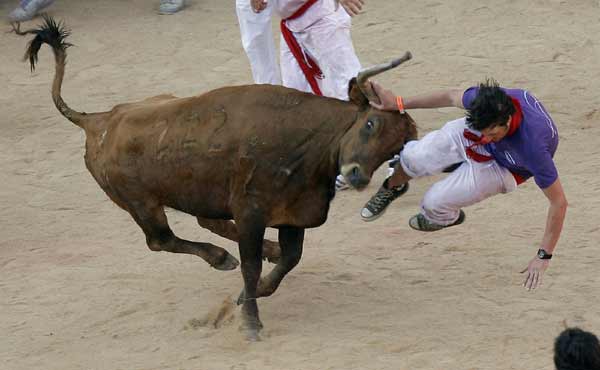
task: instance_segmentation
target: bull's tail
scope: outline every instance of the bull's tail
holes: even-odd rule
[[[24,61],[29,60],[32,72],[38,60],[38,52],[44,42],[52,48],[55,58],[55,74],[52,87],[52,97],[55,105],[62,115],[72,122],[82,128],[85,121],[86,113],[76,111],[70,108],[64,101],[61,96],[61,90],[66,62],[66,49],[72,45],[64,40],[70,35],[70,31],[66,29],[62,22],[57,23],[51,16],[43,15],[44,23],[37,29],[33,29],[21,32],[18,26],[13,26],[14,32],[21,35],[32,34],[36,35],[30,42],[24,56]]]

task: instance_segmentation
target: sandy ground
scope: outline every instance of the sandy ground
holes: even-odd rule
[[[0,169],[0,370],[42,369],[173,370],[204,369],[378,369],[552,369],[552,342],[565,323],[600,333],[599,225],[600,189],[600,41],[600,9],[598,1],[466,1],[407,1],[367,0],[366,12],[354,19],[353,34],[356,50],[364,65],[382,62],[411,49],[414,60],[378,80],[405,96],[447,87],[467,87],[491,75],[507,86],[526,87],[542,100],[558,124],[561,140],[556,160],[570,204],[563,235],[541,290],[524,291],[520,273],[537,249],[544,227],[547,201],[532,181],[510,195],[499,196],[467,209],[467,224],[432,234],[413,232],[406,223],[433,179],[414,182],[411,191],[375,223],[362,223],[357,212],[384,178],[380,168],[366,192],[343,192],[334,200],[328,223],[307,233],[303,260],[284,282],[276,295],[260,301],[263,342],[247,344],[238,331],[239,311],[229,303],[242,286],[240,271],[218,272],[196,257],[149,252],[142,233],[129,216],[108,200],[83,166],[84,133],[58,114],[48,94],[55,64],[46,46],[35,74],[20,60],[27,40],[0,32]],[[232,0],[190,0],[187,10],[172,16],[156,15],[157,1],[91,1],[57,0],[49,13],[66,21],[73,31],[63,95],[71,107],[81,111],[104,111],[116,104],[168,92],[181,96],[197,94],[220,86],[252,82],[241,46]],[[190,239],[215,242],[237,255],[237,246],[198,228],[191,216],[169,211],[170,221],[177,234]],[[411,112],[424,133],[461,114],[455,108]],[[0,2],[0,14],[6,14],[17,0]],[[227,314],[221,322],[213,320],[219,308]]]

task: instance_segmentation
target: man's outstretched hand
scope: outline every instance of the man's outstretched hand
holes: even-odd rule
[[[527,275],[523,285],[526,289],[531,290],[535,289],[540,286],[541,286],[543,274],[548,267],[550,260],[545,259],[541,259],[535,256],[529,263],[527,268],[520,272]]]

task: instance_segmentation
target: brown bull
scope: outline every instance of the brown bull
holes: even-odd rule
[[[224,237],[238,242],[244,286],[238,302],[242,304],[243,325],[249,339],[257,339],[261,326],[256,299],[273,294],[284,277],[300,260],[305,228],[318,227],[326,221],[330,203],[335,193],[334,187],[336,175],[341,172],[354,188],[361,189],[367,185],[374,171],[385,161],[400,151],[405,141],[416,136],[415,124],[407,114],[383,112],[370,107],[367,97],[375,98],[366,78],[391,68],[410,58],[410,54],[387,65],[378,66],[364,72],[350,83],[351,102],[316,96],[279,86],[256,85],[221,88],[199,96],[184,98],[162,95],[134,103],[118,105],[108,112],[87,114],[74,111],[66,105],[60,94],[64,72],[68,32],[50,18],[45,18],[45,24],[39,29],[17,33],[35,33],[26,54],[34,69],[39,49],[44,42],[53,48],[57,65],[51,94],[55,105],[66,118],[86,131],[85,163],[93,177],[112,200],[129,213],[144,232],[150,250],[198,255],[219,271],[234,269],[239,262],[225,250],[212,244],[185,240],[175,236],[168,224],[164,208],[170,207],[196,216],[200,225]],[[262,257],[274,251],[261,248],[266,227],[278,228],[280,255],[273,270],[261,278]]]

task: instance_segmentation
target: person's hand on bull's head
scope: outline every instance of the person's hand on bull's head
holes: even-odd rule
[[[264,10],[267,6],[268,4],[268,0],[250,0],[252,8],[255,11],[253,12],[259,13]]]
[[[363,100],[364,104],[368,104],[377,109],[387,111],[396,111],[401,110],[398,108],[401,104],[396,101],[402,102],[402,98],[396,99],[396,96],[390,91],[385,89],[375,82],[372,82],[368,79],[381,73],[396,67],[412,58],[412,54],[408,51],[401,57],[393,60],[389,62],[373,66],[362,70],[358,73],[357,77],[350,82],[349,96],[351,101],[356,100],[358,105],[363,104],[359,101]],[[353,82],[361,91],[360,97],[355,95],[352,91]],[[403,108],[400,113],[404,113]]]
[[[338,163],[341,173],[349,184],[357,190],[363,190],[369,183],[373,174],[381,164],[401,151],[406,142],[417,137],[416,124],[408,114],[400,114],[398,110],[394,111],[381,110],[371,106],[371,101],[381,105],[380,99],[375,92],[369,79],[393,68],[411,59],[411,52],[406,52],[402,57],[361,70],[356,77],[350,80],[348,93],[349,99],[347,107],[355,112],[354,121],[340,140],[340,148],[338,154]]]
[[[376,94],[379,99],[379,103],[370,99],[370,105],[377,109],[381,110],[390,111],[399,110],[396,101],[396,95],[391,91],[384,88],[379,84],[377,82],[371,81],[371,85],[375,94]]]

